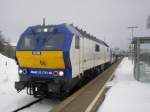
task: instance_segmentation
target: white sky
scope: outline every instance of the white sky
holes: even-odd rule
[[[136,26],[140,27],[135,31],[135,36],[150,36],[150,29],[146,31],[146,21],[149,14],[150,16],[150,0],[0,0],[0,13],[1,14],[0,21],[0,30],[2,30],[4,35],[13,43],[17,41],[21,33],[29,26],[40,24],[42,24],[42,18],[45,17],[46,19],[46,24],[72,23],[82,29],[83,29],[99,38],[103,40],[105,39],[108,44],[113,47],[119,47],[126,50],[131,36],[131,31],[126,27],[131,26]]]

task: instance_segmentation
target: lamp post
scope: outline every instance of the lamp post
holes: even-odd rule
[[[130,29],[131,29],[131,35],[132,33],[131,42],[134,36],[134,29],[139,28],[136,26],[131,26],[127,28]]]
[[[131,40],[132,41],[134,37],[134,29],[139,28],[136,26],[131,26],[127,28],[130,29],[131,29],[131,35],[132,33]],[[130,48],[130,54],[132,62],[133,63],[134,52],[133,49],[133,45],[131,43]]]

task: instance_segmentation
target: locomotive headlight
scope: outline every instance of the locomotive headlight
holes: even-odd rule
[[[63,76],[64,74],[64,72],[63,71],[59,71],[59,76]]]
[[[19,74],[22,74],[23,72],[22,68],[21,70],[20,68],[18,71]]]
[[[58,71],[54,71],[53,74],[54,76],[58,76]]]
[[[43,29],[44,32],[48,32],[48,29],[46,28]]]
[[[27,74],[27,69],[23,69],[22,72],[23,74]]]

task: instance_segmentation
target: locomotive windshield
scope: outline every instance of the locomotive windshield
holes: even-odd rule
[[[44,37],[38,37],[34,35],[28,36],[26,36],[22,37],[21,41],[19,45],[19,49],[22,50],[36,50],[34,49],[38,48],[42,50],[62,50],[64,42],[64,35],[60,34],[50,34],[52,35],[48,35]]]
[[[57,34],[53,35],[48,35],[48,36],[44,38],[42,48],[42,50],[62,50],[64,42],[64,35],[60,34]]]
[[[34,50],[36,48],[37,40],[36,41],[35,36],[31,35],[32,36],[26,36],[22,38],[21,43],[19,47],[20,49],[25,50]]]

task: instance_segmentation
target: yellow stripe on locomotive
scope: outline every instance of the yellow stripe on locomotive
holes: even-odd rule
[[[40,54],[33,54],[33,52],[31,51],[16,51],[16,56],[18,60],[20,67],[31,68],[40,68],[44,69],[42,68],[55,69],[64,69],[65,67],[63,55],[63,52],[61,51],[41,51]]]

